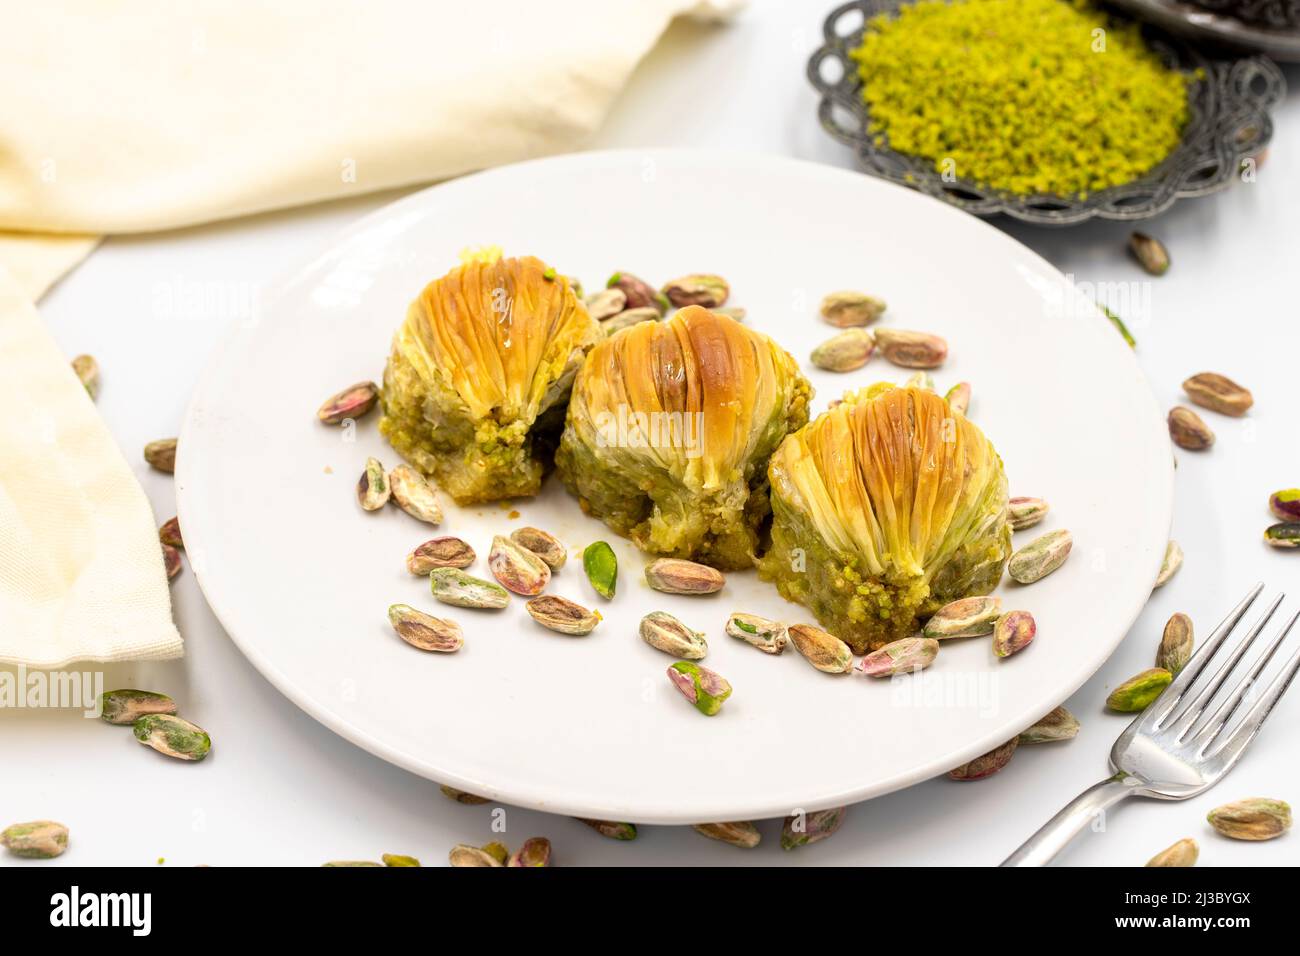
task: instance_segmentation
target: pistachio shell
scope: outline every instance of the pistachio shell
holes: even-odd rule
[[[627,308],[627,297],[621,289],[611,288],[594,293],[586,298],[584,304],[592,318],[598,321],[604,320],[616,315]]]
[[[619,289],[626,295],[626,309],[634,309],[650,307],[656,309],[661,317],[666,312],[670,303],[665,297],[646,282],[628,272],[616,272],[607,280],[607,289]]]
[[[662,313],[657,309],[649,307],[626,309],[600,323],[607,338],[624,329],[645,321],[659,321],[662,317]]]
[[[166,543],[162,543],[161,546],[164,562],[165,572],[169,581],[177,577],[182,569],[182,563],[180,553],[178,549]]]
[[[948,404],[951,411],[958,414],[967,415],[972,395],[972,388],[969,382],[960,382],[952,387],[945,395],[945,400]]]

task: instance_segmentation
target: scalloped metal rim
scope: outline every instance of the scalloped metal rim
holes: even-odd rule
[[[1246,157],[1257,155],[1272,138],[1272,123],[1268,110],[1284,96],[1285,82],[1279,69],[1267,59],[1257,56],[1231,60],[1212,60],[1176,38],[1144,26],[1144,36],[1171,66],[1204,72],[1204,78],[1193,83],[1190,94],[1191,119],[1179,146],[1154,170],[1137,180],[1080,198],[1049,195],[1021,196],[990,189],[966,180],[945,181],[927,160],[902,154],[876,142],[866,132],[870,117],[859,79],[847,52],[860,45],[866,21],[879,14],[897,12],[904,0],[850,0],[834,9],[823,23],[824,44],[809,59],[806,76],[821,95],[817,116],[828,133],[852,148],[862,171],[916,189],[979,216],[1007,215],[1022,221],[1047,225],[1069,225],[1095,218],[1130,221],[1153,217],[1180,199],[1206,195],[1228,187]],[[827,60],[839,64],[839,78],[828,81],[823,72]],[[842,33],[839,24],[851,13],[863,21]],[[847,128],[836,116],[852,117],[853,125]]]

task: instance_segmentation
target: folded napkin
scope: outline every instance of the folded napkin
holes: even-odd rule
[[[158,659],[179,654],[154,521],[144,496],[64,357],[43,329],[31,301],[90,250],[99,234],[156,230],[441,178],[514,160],[572,149],[597,127],[636,64],[678,14],[724,19],[744,0],[425,0],[416,4],[367,0],[195,0],[181,5],[165,0],[58,0],[7,9],[0,37],[0,378],[0,621],[0,661],[55,667],[76,660]]]

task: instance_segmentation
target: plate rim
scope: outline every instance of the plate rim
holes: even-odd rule
[[[842,167],[772,153],[710,148],[598,149],[543,157],[492,168],[425,187],[384,205],[324,238],[315,253],[261,286],[258,301],[295,284],[354,236],[405,207],[423,204],[438,190],[510,172],[513,176],[540,166],[597,163],[642,162],[647,158],[713,165],[740,161],[771,170],[790,168],[806,174],[842,179],[846,187],[897,190],[910,202],[933,203],[948,215],[961,217],[992,234],[1065,286],[1070,279],[1035,251],[993,225],[930,196]],[[208,577],[202,536],[187,537],[187,553],[197,583],[211,611],[235,647],[273,687],[313,719],[356,746],[417,776],[514,806],[569,816],[608,819],[619,809],[539,788],[523,790],[445,770],[375,737],[302,690],[250,641],[240,635],[239,617],[222,597],[220,584]],[[948,754],[902,773],[820,795],[800,805],[810,811],[860,802],[937,777],[1005,742],[1005,728],[998,727]],[[186,452],[186,438],[200,429],[208,392],[246,331],[237,319],[227,328],[196,381],[179,434],[175,478],[177,515],[185,528],[192,485],[199,485]],[[638,808],[633,823],[681,825],[716,819],[769,819],[791,812],[760,796],[741,806],[731,800],[706,814],[662,808],[662,812],[646,812]],[[1061,699],[1066,701],[1106,663],[1124,640],[1148,601],[1146,595],[1120,616],[1128,622],[1074,679]],[[1147,402],[1163,430],[1163,413],[1148,380],[1132,352],[1117,334],[1111,347],[1118,361],[1127,362],[1145,387]],[[1157,523],[1168,534],[1174,510],[1174,471],[1172,454],[1161,485],[1164,510]],[[1161,554],[1148,570],[1154,582]]]

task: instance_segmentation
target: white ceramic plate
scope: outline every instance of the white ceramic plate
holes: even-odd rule
[[[1149,595],[1167,537],[1171,512],[1172,459],[1162,417],[1129,349],[1108,322],[1045,262],[998,230],[939,202],[857,173],[779,158],[690,151],[593,153],[536,161],[471,176],[415,194],[359,222],[322,255],[266,293],[255,321],[235,330],[197,388],[180,441],[176,486],[188,553],[200,585],[225,628],[254,665],[299,706],[347,739],[415,773],[501,801],[569,814],[651,824],[759,818],[849,803],[938,775],[1006,740],[1066,699],[1114,650]],[[948,643],[926,672],[890,681],[820,674],[792,650],[773,658],[722,634],[728,612],[742,610],[793,622],[813,619],[749,573],[730,575],[724,592],[704,599],[660,595],[643,584],[642,558],[631,545],[583,514],[553,478],[536,500],[458,509],[435,531],[393,508],[369,515],[358,507],[352,490],[366,455],[397,463],[369,416],[354,431],[320,426],[313,413],[326,396],[357,379],[380,379],[391,336],[416,292],[455,263],[463,246],[486,244],[538,256],[594,288],[620,268],[659,282],[693,270],[723,273],[752,326],[774,336],[805,363],[810,346],[833,331],[816,317],[819,298],[831,289],[862,288],[888,299],[887,325],[938,332],[950,341],[951,358],[937,376],[940,390],[962,379],[975,384],[971,413],[1003,454],[1014,494],[1045,495],[1054,507],[1046,523],[1015,541],[1062,526],[1074,531],[1074,553],[1063,569],[1031,587],[1002,586],[1005,604],[1033,611],[1040,636],[1026,652],[1000,663],[984,639]],[[478,549],[480,575],[491,536],[524,524],[550,529],[577,551],[596,538],[613,542],[622,567],[618,596],[607,604],[593,594],[576,559],[554,577],[550,590],[599,608],[605,619],[587,639],[565,638],[536,626],[517,597],[501,612],[459,610],[433,603],[425,580],[406,574],[403,556],[435,533],[458,534]],[[637,621],[656,608],[670,611],[709,634],[708,664],[736,688],[719,717],[704,718],[677,694],[664,673],[672,659],[639,641]],[[384,612],[399,601],[461,621],[467,646],[455,655],[421,654],[393,635]],[[846,388],[908,375],[877,358],[859,373],[838,376],[809,369],[819,410]]]

